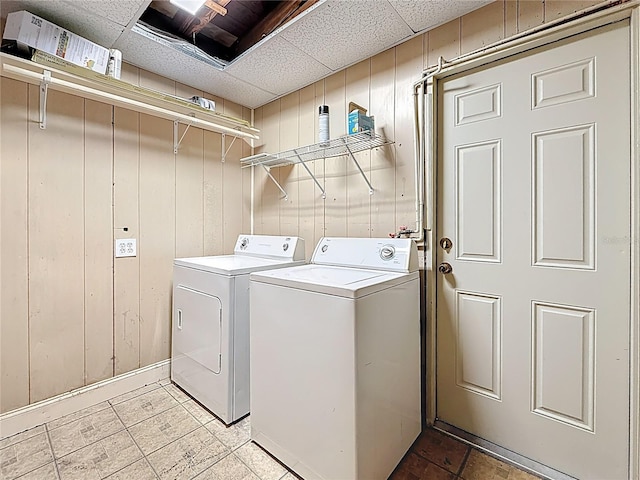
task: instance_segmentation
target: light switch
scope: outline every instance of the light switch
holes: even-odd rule
[[[136,238],[130,239],[115,239],[115,257],[135,257],[137,253],[136,242]]]

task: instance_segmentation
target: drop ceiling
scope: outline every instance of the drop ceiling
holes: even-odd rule
[[[13,11],[27,10],[103,46],[122,50],[123,61],[160,75],[251,108],[256,108],[286,94],[304,87],[329,75],[405,41],[414,36],[490,3],[493,0],[320,0],[291,21],[280,27],[235,59],[216,68],[189,54],[157,41],[142,33],[137,24],[152,0],[1,0],[1,17]]]

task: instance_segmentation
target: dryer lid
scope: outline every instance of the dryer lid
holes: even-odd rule
[[[247,274],[253,271],[272,269],[295,265],[301,265],[304,261],[294,261],[290,259],[280,258],[265,258],[247,255],[224,255],[218,256],[183,258],[175,259],[173,265],[201,270],[222,275],[236,275]]]

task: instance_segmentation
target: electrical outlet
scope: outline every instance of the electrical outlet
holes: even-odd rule
[[[136,243],[136,239],[132,238],[133,239],[115,239],[115,258],[124,257],[135,257],[137,253]]]

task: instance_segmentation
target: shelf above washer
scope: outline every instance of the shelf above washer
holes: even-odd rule
[[[322,193],[322,197],[326,199],[326,193],[316,178],[307,166],[305,162],[347,155],[352,159],[369,188],[369,193],[373,194],[374,190],[355,157],[353,154],[394,143],[378,134],[367,131],[355,134],[342,136],[323,143],[318,143],[300,147],[273,154],[262,153],[240,159],[243,168],[257,166],[263,167],[269,176],[287,199],[287,193],[269,172],[271,168],[295,164],[301,164],[313,179]]]

